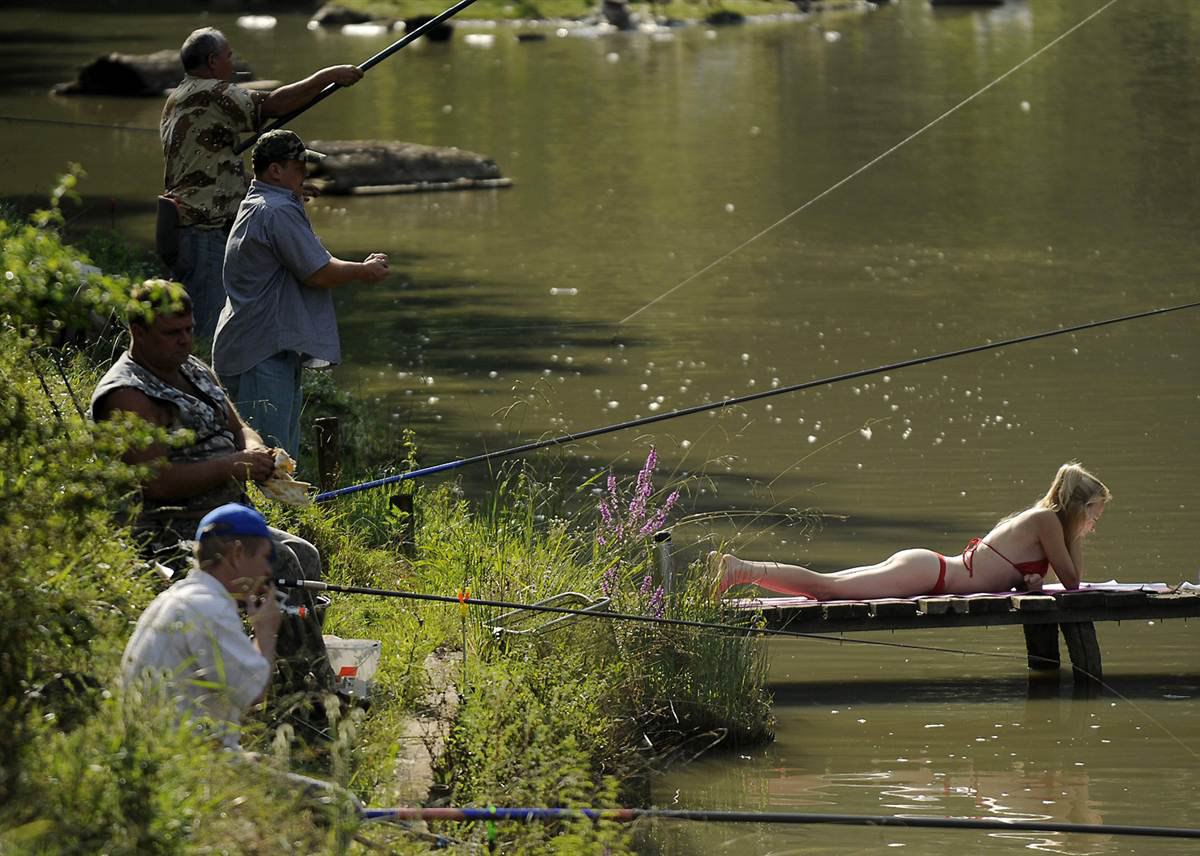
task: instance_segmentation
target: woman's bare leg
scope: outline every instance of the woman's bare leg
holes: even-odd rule
[[[814,588],[822,585],[823,575],[800,566],[782,564],[774,562],[760,562],[743,560],[731,554],[710,553],[710,562],[714,563],[718,572],[717,590],[722,595],[730,588],[737,585],[752,584],[777,592],[796,595],[811,594],[818,596]]]
[[[731,554],[721,556],[718,563],[717,590],[722,594],[734,585],[749,584],[784,594],[808,594],[820,599],[846,599],[917,596],[931,591],[937,583],[940,569],[938,554],[924,548],[900,551],[879,564],[853,568],[830,574],[822,574],[800,566],[769,562],[745,561]]]

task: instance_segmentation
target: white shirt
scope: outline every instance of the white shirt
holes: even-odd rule
[[[240,718],[243,710],[260,696],[270,677],[270,665],[245,634],[235,601],[218,579],[198,568],[193,568],[187,577],[156,597],[139,619],[122,657],[121,682],[126,689],[148,675],[165,683],[182,716],[212,719],[225,747],[237,747]]]

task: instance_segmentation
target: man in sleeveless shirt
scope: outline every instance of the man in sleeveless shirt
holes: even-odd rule
[[[248,185],[241,156],[232,153],[241,133],[258,131],[266,119],[281,116],[303,106],[331,82],[348,87],[362,78],[362,72],[353,65],[333,66],[269,93],[246,90],[234,84],[234,53],[227,39],[218,29],[202,28],[190,34],[179,51],[186,77],[167,99],[159,125],[164,154],[164,194],[177,204],[180,225],[178,257],[173,265],[173,275],[186,286],[193,302],[197,336],[211,338],[226,296],[222,284],[222,267],[226,237]]]
[[[161,280],[149,280],[133,290],[129,327],[132,343],[103,376],[91,397],[91,417],[97,421],[109,419],[118,411],[132,413],[176,437],[192,431],[188,444],[158,444],[128,453],[125,463],[154,466],[153,474],[142,484],[142,506],[133,531],[145,555],[177,565],[187,561],[187,544],[201,519],[214,508],[232,502],[247,504],[246,482],[268,479],[274,468],[274,453],[240,417],[211,369],[191,353],[193,339],[191,302],[182,286]],[[311,594],[299,589],[289,596],[294,605],[307,607],[307,617],[288,616],[280,633],[279,648],[287,689],[327,689],[334,684]],[[322,573],[320,554],[307,540],[271,527],[270,536],[275,548],[274,576],[320,580]]]

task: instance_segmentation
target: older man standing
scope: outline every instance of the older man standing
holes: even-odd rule
[[[377,283],[388,275],[387,255],[373,252],[362,263],[333,258],[313,232],[303,205],[302,186],[308,161],[321,155],[307,151],[298,134],[278,129],[261,136],[253,149],[252,161],[255,177],[241,205],[226,246],[224,276],[228,299],[219,321],[213,347],[213,366],[240,410],[261,435],[298,458],[302,366],[323,367],[341,361],[341,351],[331,290],[354,281]]]
[[[222,285],[222,265],[227,234],[247,188],[242,157],[232,152],[241,132],[257,132],[266,118],[282,116],[308,103],[330,82],[348,87],[362,78],[362,72],[353,65],[332,66],[270,93],[249,91],[234,84],[234,52],[227,39],[218,29],[202,28],[190,34],[179,51],[186,77],[167,99],[159,125],[164,154],[164,196],[173,201],[179,211],[178,252],[172,264],[174,277],[185,284],[193,301],[197,335],[207,338],[213,334],[225,297]]]

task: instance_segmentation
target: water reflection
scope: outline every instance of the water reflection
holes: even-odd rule
[[[937,641],[949,647],[982,648],[1013,656],[993,659],[867,651],[854,645],[776,644],[772,649],[772,683],[777,717],[777,741],[770,746],[711,757],[666,773],[653,794],[657,804],[694,808],[996,818],[1081,823],[1188,825],[1191,792],[1200,784],[1200,714],[1192,703],[1200,676],[1193,668],[1147,673],[1146,666],[1174,648],[1175,640],[1148,624],[1129,634],[1104,633],[1109,664],[1104,695],[1076,697],[1067,669],[1061,681],[1027,680],[1015,632],[1010,644],[995,630],[984,635],[952,632]],[[670,853],[796,852],[865,853],[891,846],[921,853],[954,852],[1000,853],[1022,848],[1067,854],[1146,852],[1181,854],[1191,851],[1183,841],[1155,840],[1153,851],[1137,849],[1137,839],[1085,835],[811,827],[758,826],[712,844],[719,832],[658,824],[650,835]],[[932,640],[911,632],[903,638],[920,644]],[[1172,783],[1161,788],[1159,775]]]

